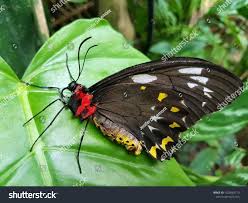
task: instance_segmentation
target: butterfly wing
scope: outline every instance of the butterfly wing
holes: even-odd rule
[[[160,160],[164,159],[165,153],[176,145],[180,134],[191,126],[205,115],[218,110],[220,105],[231,95],[236,94],[236,98],[241,93],[242,83],[240,79],[221,67],[209,62],[200,59],[190,58],[174,58],[167,61],[161,61],[151,62],[128,68],[102,80],[89,88],[90,92],[94,95],[93,101],[97,106],[97,110],[95,114],[95,118],[104,117],[106,122],[111,122],[120,128],[124,129],[136,138],[150,155],[155,158]]]

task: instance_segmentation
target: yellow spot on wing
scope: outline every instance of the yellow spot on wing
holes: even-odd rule
[[[159,95],[157,99],[159,100],[157,101],[161,101],[160,102],[168,96],[166,93],[159,93]]]
[[[169,136],[167,136],[167,137],[163,139],[161,145],[160,145],[162,149],[166,150],[166,146],[168,142],[174,142],[172,138]]]
[[[175,107],[171,107],[170,111],[173,112],[179,112],[181,110],[179,108]]]
[[[170,128],[181,127],[178,123],[174,122],[168,126],[170,127]]]
[[[141,85],[140,90],[145,90],[146,88],[146,86],[142,86]]]
[[[149,152],[154,158],[157,158],[157,154],[156,150],[158,147],[156,146],[152,146]]]

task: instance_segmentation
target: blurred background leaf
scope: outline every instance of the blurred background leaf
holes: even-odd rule
[[[84,3],[88,1],[86,0],[68,0],[69,2],[78,3]]]
[[[0,38],[0,45],[1,47],[0,52],[0,56],[4,58],[14,69],[17,75],[21,77],[28,65],[38,49],[42,42],[39,36],[33,12],[33,5],[30,0],[21,0],[23,1],[15,0],[0,0],[1,11],[0,16],[0,27],[1,31]]]
[[[215,182],[212,183],[212,185],[223,186],[236,186],[247,185],[248,181],[248,168],[241,168],[243,169],[239,169],[222,177]]]
[[[201,152],[197,154],[196,158],[191,162],[190,167],[193,171],[199,174],[208,174],[211,170],[215,163],[218,158],[218,154],[216,149],[208,148],[205,149],[201,151]]]

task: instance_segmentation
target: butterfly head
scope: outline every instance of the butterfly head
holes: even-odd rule
[[[79,84],[78,84],[74,81],[73,81],[70,83],[69,84],[67,87],[68,90],[72,92],[75,91],[75,90]]]
[[[73,81],[69,83],[67,87],[63,88],[60,94],[62,95],[60,95],[62,99],[65,103],[69,102],[67,100],[75,93],[81,92],[83,93],[87,93],[88,91],[88,89],[84,86],[80,84],[79,84],[75,81]]]
[[[63,89],[69,90],[70,92],[81,91],[86,93],[87,91],[88,93],[88,89],[83,85],[76,83],[78,82],[72,81],[73,82],[69,83],[67,87]]]

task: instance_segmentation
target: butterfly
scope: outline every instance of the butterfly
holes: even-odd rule
[[[78,82],[83,69],[88,52],[97,45],[91,46],[86,52],[82,66],[80,62],[80,51],[83,44],[92,37],[88,37],[80,43],[78,50],[78,75],[75,79],[71,73],[68,64],[68,57],[66,54],[66,65],[71,81],[65,88],[61,89],[57,87],[43,87],[25,82],[25,84],[39,88],[53,89],[57,89],[59,93],[59,98],[53,101],[26,122],[25,125],[49,107],[58,101],[62,102],[63,106],[52,120],[35,141],[30,150],[31,152],[35,144],[53,123],[62,111],[66,108],[70,109],[74,116],[86,122],[85,127],[79,145],[77,156],[77,163],[81,174],[81,169],[79,158],[80,150],[87,127],[90,120],[111,140],[122,145],[128,150],[139,156],[143,149],[153,158],[161,161],[167,158],[164,154],[178,143],[180,133],[185,131],[193,125],[205,115],[219,110],[219,106],[231,94],[238,92],[238,96],[243,85],[241,80],[233,74],[221,67],[208,61],[196,58],[184,57],[172,58],[168,60],[153,61],[133,66],[116,73],[100,81],[88,88]]]

